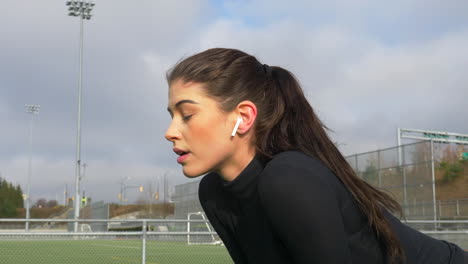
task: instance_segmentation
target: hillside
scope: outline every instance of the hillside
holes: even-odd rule
[[[436,200],[449,200],[468,199],[468,162],[466,161],[462,163],[462,171],[459,176],[454,179],[450,182],[443,182],[444,172],[439,169],[437,170],[435,175],[436,181]]]
[[[112,218],[120,215],[124,215],[135,212],[139,212],[140,218],[165,218],[170,215],[174,214],[174,203],[161,203],[159,204],[145,205],[139,204],[141,205],[126,205],[110,204],[110,218]]]

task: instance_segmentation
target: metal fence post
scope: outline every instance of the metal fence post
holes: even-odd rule
[[[74,223],[74,232],[76,233],[80,231],[79,228],[79,222],[78,220],[80,219],[74,218],[73,225]],[[74,236],[75,241],[76,240],[80,239],[80,236]]]
[[[146,239],[147,221],[145,220],[143,220],[142,229],[142,264],[146,264]]]
[[[438,200],[439,202],[439,219],[441,219],[442,215],[442,200]]]
[[[436,199],[435,180],[435,173],[434,154],[434,149],[433,142],[432,138],[430,142],[431,150],[431,167],[432,181],[433,205],[434,223],[434,229],[438,228],[437,227],[437,222],[436,224],[437,218],[437,214]]]
[[[355,164],[356,168],[355,166],[356,170],[356,171],[359,177],[358,159],[358,155],[356,153],[355,158]]]
[[[377,160],[378,166],[377,164],[378,174],[378,185],[380,189],[382,187],[381,174],[381,167],[380,152],[380,148],[377,152],[378,158],[377,157],[378,162]]]
[[[456,200],[456,208],[457,216],[461,215],[460,214],[459,204],[459,200]]]
[[[404,201],[405,215],[409,215],[409,209],[407,193],[407,183],[406,174],[405,163],[406,165],[405,159],[405,155],[404,146],[399,146],[400,149],[401,147],[401,161],[402,159],[401,165],[403,176],[403,188],[404,194],[403,192],[404,197]]]
[[[187,216],[187,244],[191,243],[190,242],[190,226],[191,228],[190,223],[190,212]]]

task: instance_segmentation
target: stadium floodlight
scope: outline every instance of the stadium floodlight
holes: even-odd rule
[[[26,203],[26,219],[29,220],[30,218],[30,200],[31,202],[30,196],[30,192],[32,169],[32,154],[33,126],[34,116],[38,114],[39,113],[40,105],[25,105],[26,111],[27,113],[31,114],[30,128],[29,143],[30,147],[29,151],[28,174],[27,193],[25,197]],[[25,230],[29,232],[29,222],[27,221],[25,226]]]
[[[66,1],[66,6],[69,6],[68,11],[70,11],[69,16],[80,16],[82,21],[84,19],[90,20],[91,16],[91,12],[95,4],[91,2],[88,2],[76,0]]]
[[[89,20],[91,17],[91,13],[93,5],[87,5],[86,2],[77,0],[70,0],[66,2],[67,7],[68,5],[69,16],[80,16],[80,35],[79,56],[80,60],[79,69],[78,94],[78,109],[77,128],[76,151],[75,178],[75,195],[74,204],[75,208],[74,213],[74,219],[77,220],[79,219],[80,207],[80,181],[81,175],[80,171],[81,167],[81,97],[82,93],[83,59],[83,20],[85,19]],[[74,231],[78,233],[78,220],[74,224]]]

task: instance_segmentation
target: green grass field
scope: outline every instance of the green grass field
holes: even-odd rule
[[[27,241],[15,240],[4,240],[0,241],[0,263],[17,264],[84,264],[88,263],[111,264],[131,264],[142,263],[142,244],[141,240],[94,240],[31,240]],[[146,264],[224,264],[233,263],[225,247],[218,245],[188,245],[183,242],[170,242],[148,241],[146,247]]]

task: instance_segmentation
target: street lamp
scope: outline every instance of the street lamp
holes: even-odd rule
[[[131,179],[131,177],[130,176],[126,176],[126,177],[121,179],[120,182],[120,192],[118,197],[121,203],[125,202],[125,188],[126,190],[125,185],[126,187],[125,181],[127,181]]]
[[[126,205],[128,201],[127,194],[127,189],[138,189],[138,190],[141,194],[144,190],[144,187],[141,185],[137,186],[133,186],[127,185],[124,184],[123,189],[123,200]]]
[[[29,143],[30,148],[29,151],[28,174],[27,192],[26,197],[26,219],[29,220],[30,218],[30,187],[31,183],[32,167],[32,153],[33,131],[33,126],[34,116],[38,114],[40,107],[40,105],[25,105],[26,111],[27,113],[31,114],[30,128]],[[26,231],[29,231],[29,221],[27,221],[25,227]]]
[[[120,192],[118,196],[119,199],[121,203],[126,204],[127,200],[128,201],[126,193],[127,193],[127,189],[130,189],[135,188],[139,190],[139,192],[143,192],[144,191],[144,187],[142,185],[136,186],[131,186],[124,183],[132,178],[128,176],[126,177],[121,179],[120,184]]]
[[[80,17],[80,61],[79,72],[78,95],[78,107],[77,130],[76,150],[76,154],[75,185],[75,214],[74,216],[75,220],[79,220],[80,200],[80,188],[81,148],[81,105],[82,83],[83,54],[83,19],[91,20],[91,12],[95,4],[91,2],[73,0],[71,1],[67,1],[66,4],[68,6],[69,16],[76,16]],[[74,227],[74,231],[77,232],[78,230],[78,221],[76,221]]]

